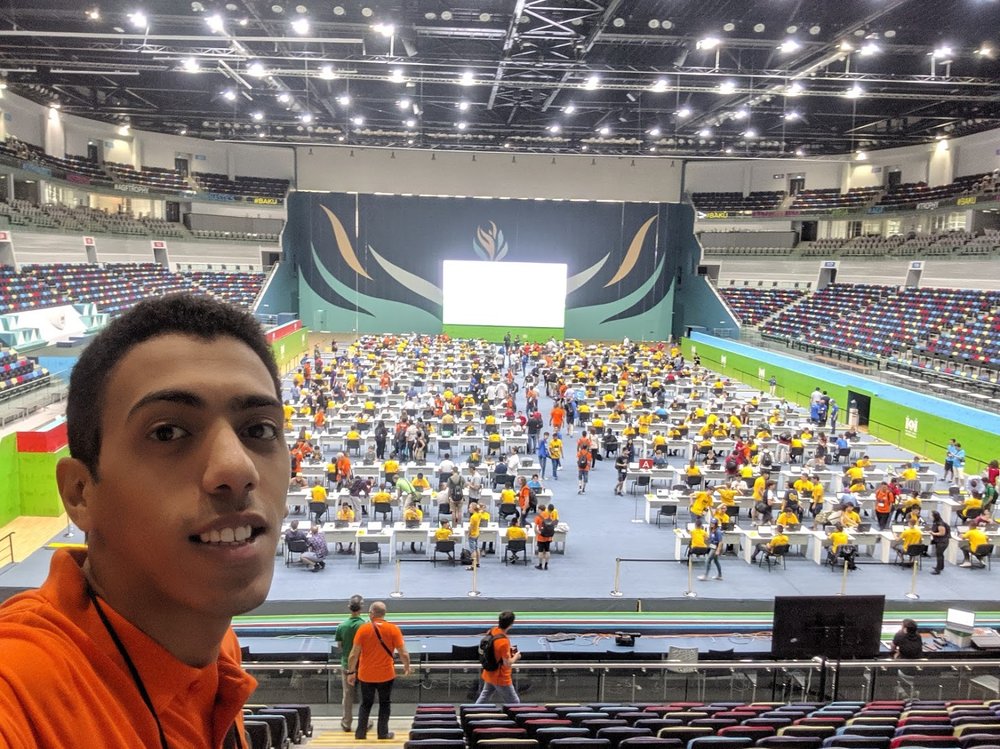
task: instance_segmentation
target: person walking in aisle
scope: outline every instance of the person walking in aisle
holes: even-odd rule
[[[709,550],[706,560],[706,567],[704,575],[699,576],[698,580],[707,580],[712,563],[716,564],[717,574],[712,579],[722,581],[722,572],[719,557],[723,552],[723,534],[718,519],[713,518],[711,522],[708,543]]]
[[[510,643],[509,631],[515,620],[515,614],[511,611],[504,611],[499,615],[498,626],[491,629],[488,634],[491,641],[488,646],[492,652],[485,656],[481,677],[484,683],[475,704],[489,703],[494,697],[499,697],[500,705],[520,704],[520,699],[513,685],[512,674],[512,666],[522,657],[517,648]]]

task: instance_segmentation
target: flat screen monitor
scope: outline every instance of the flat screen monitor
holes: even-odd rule
[[[873,658],[879,654],[885,596],[804,596],[800,597],[775,597],[772,634],[772,657],[785,660],[806,659],[819,656],[835,659],[862,659]]]
[[[962,610],[949,608],[946,615],[945,628],[952,631],[971,635],[974,631],[976,618],[975,613]]]

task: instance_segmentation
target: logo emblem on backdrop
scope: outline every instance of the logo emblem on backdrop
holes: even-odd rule
[[[907,416],[904,422],[904,430],[905,436],[912,438],[917,438],[919,426],[918,419]]]
[[[507,255],[509,247],[503,233],[492,220],[487,223],[478,227],[473,242],[473,249],[481,259],[489,261],[500,261]]]

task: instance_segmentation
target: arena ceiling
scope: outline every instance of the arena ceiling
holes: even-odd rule
[[[37,0],[33,3],[7,2],[0,11],[0,63],[10,90],[41,102],[58,103],[63,112],[139,128],[215,139],[450,148],[679,155],[816,155],[912,145],[1000,126],[1000,2],[993,0],[523,0],[397,0],[391,2],[331,0],[97,0],[87,5],[60,0]]]

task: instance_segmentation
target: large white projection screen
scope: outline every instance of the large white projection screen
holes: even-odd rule
[[[567,279],[567,268],[566,264],[462,261],[445,260],[443,264],[443,324],[448,325],[479,325],[521,327],[564,328]]]

